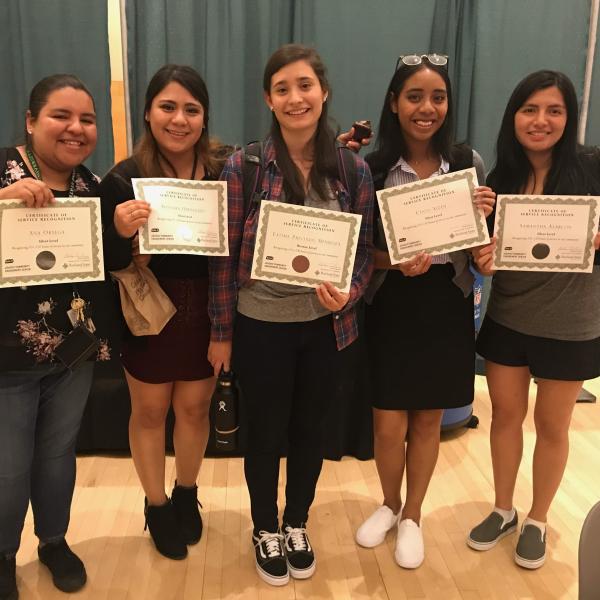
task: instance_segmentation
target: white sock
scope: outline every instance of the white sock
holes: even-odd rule
[[[515,511],[514,507],[510,510],[506,510],[499,508],[495,506],[493,510],[495,512],[496,512],[502,516],[503,520],[502,527],[503,527],[508,523],[514,519],[515,515]]]
[[[529,524],[529,525],[533,525],[537,527],[542,533],[542,535],[544,535],[546,531],[546,524],[545,522],[541,522],[530,518],[531,517],[527,517],[524,521],[523,523],[523,527],[524,527]]]

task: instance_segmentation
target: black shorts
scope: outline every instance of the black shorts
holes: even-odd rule
[[[532,376],[543,379],[571,381],[582,381],[595,378],[600,374],[600,338],[583,341],[566,341],[523,334],[499,324],[486,316],[477,338],[476,347],[477,352],[486,359],[505,366],[528,366]]]

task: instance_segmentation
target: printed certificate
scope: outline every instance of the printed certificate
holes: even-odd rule
[[[487,243],[489,239],[484,214],[474,203],[474,189],[478,185],[476,172],[474,168],[464,170],[429,178],[423,180],[378,191],[377,196],[390,258],[392,264],[406,261],[423,251],[433,255],[469,248]]]
[[[104,279],[100,198],[66,198],[57,200],[53,205],[42,208],[27,208],[24,201],[17,200],[0,201],[0,287],[32,286],[44,284],[95,281]]]
[[[140,254],[197,254],[219,256],[228,256],[227,190],[225,181],[200,181],[163,178],[133,178],[132,183],[136,199],[147,201],[152,206],[147,224],[139,229]]]
[[[261,203],[251,277],[255,279],[293,284],[308,287],[314,287],[327,280],[343,292],[348,292],[350,287],[362,216],[350,213],[321,209],[264,200]]]
[[[494,268],[501,270],[543,271],[552,272],[592,272],[595,249],[593,243],[595,235],[598,231],[600,197],[586,196],[560,196],[498,195],[497,200],[495,226],[495,233],[497,244],[494,260]]]

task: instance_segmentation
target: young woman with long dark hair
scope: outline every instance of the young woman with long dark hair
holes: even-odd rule
[[[338,355],[357,338],[356,302],[362,295],[371,273],[372,261],[370,249],[372,206],[372,184],[369,169],[361,158],[353,158],[358,183],[353,195],[341,182],[335,136],[328,122],[329,86],[322,61],[313,49],[299,45],[287,45],[274,52],[265,67],[263,85],[265,101],[274,115],[270,135],[263,144],[260,192],[269,200],[362,214],[362,220],[350,291],[344,294],[328,282],[314,288],[249,280],[258,220],[256,205],[245,215],[243,189],[244,153],[238,152],[229,159],[221,177],[228,182],[230,257],[212,259],[210,308],[212,329],[209,357],[217,374],[223,365],[228,370],[233,344],[234,366],[240,381],[246,406],[248,441],[244,465],[250,497],[257,571],[268,584],[283,585],[292,577],[305,578],[312,576],[316,564],[306,525],[322,463],[322,425],[334,388]],[[288,446],[286,500],[281,528],[278,517],[277,495],[280,454],[286,442]]]
[[[146,496],[145,514],[150,533],[158,551],[169,558],[180,559],[187,555],[187,544],[197,544],[202,532],[202,522],[198,507],[196,482],[208,439],[209,427],[208,413],[215,379],[207,355],[210,327],[207,310],[208,286],[208,257],[189,255],[141,255],[133,249],[131,239],[148,219],[150,204],[134,198],[131,179],[138,177],[165,177],[198,180],[216,180],[222,169],[221,147],[210,139],[208,131],[209,115],[209,99],[206,84],[192,67],[169,64],[159,69],[147,87],[144,110],[144,133],[132,156],[118,164],[103,179],[101,186],[102,201],[114,214],[114,224],[119,237],[106,246],[106,265],[111,270],[123,269],[133,260],[149,267],[178,310],[159,335],[134,337],[126,330],[122,358],[132,403],[129,433],[131,453]],[[176,416],[173,436],[177,477],[170,499],[165,492],[165,421],[171,405]]]
[[[473,314],[472,274],[469,269],[470,255],[469,251],[458,251],[433,257],[423,252],[409,261],[391,265],[380,218],[375,235],[375,272],[367,292],[366,333],[371,380],[370,390],[373,409],[375,458],[383,493],[383,504],[357,529],[356,540],[361,546],[372,547],[382,543],[388,530],[397,525],[395,560],[403,568],[417,568],[425,558],[421,526],[421,507],[438,458],[441,420],[444,409],[469,405],[473,401],[475,342]],[[480,157],[470,147],[453,143],[453,99],[445,55],[401,56],[384,97],[375,150],[366,158],[378,188],[391,187],[475,166],[480,181],[484,180],[484,168]],[[488,187],[478,187],[475,202],[488,215],[496,197]],[[401,501],[401,485],[405,470],[407,481],[405,502]]]
[[[523,448],[522,424],[527,413],[530,378],[535,377],[537,384],[535,411],[536,440],[533,460],[533,495],[531,507],[522,526],[515,553],[516,564],[533,570],[544,564],[546,553],[546,522],[551,503],[562,480],[569,449],[568,430],[573,409],[584,380],[600,375],[600,269],[595,265],[592,274],[500,271],[494,273],[492,263],[496,240],[477,253],[477,265],[482,273],[494,276],[485,318],[477,340],[477,350],[486,360],[486,375],[493,409],[490,439],[494,479],[495,505],[490,515],[469,533],[467,544],[477,550],[489,550],[502,538],[516,530],[518,517],[512,501]],[[507,104],[497,141],[495,165],[488,178],[488,183],[498,194],[600,195],[600,152],[577,144],[578,109],[576,93],[570,80],[563,73],[545,70],[530,74],[517,85]]]

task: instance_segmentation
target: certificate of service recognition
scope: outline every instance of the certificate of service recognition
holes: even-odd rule
[[[484,215],[473,202],[475,188],[478,184],[475,168],[471,168],[378,191],[377,196],[391,263],[396,264],[407,260],[422,252],[436,255],[480,245],[490,242]]]
[[[355,214],[263,200],[261,204],[251,275],[253,279],[292,284],[308,287],[314,287],[327,280],[343,292],[349,292],[362,217]]]
[[[588,196],[562,196],[498,195],[497,200],[495,226],[497,245],[494,260],[494,268],[501,270],[541,271],[554,272],[592,272],[595,249],[593,243],[595,235],[598,231],[600,211],[600,197]]]
[[[42,208],[27,208],[24,202],[19,200],[0,201],[0,287],[31,286],[45,284],[104,280],[100,202],[98,198],[66,198],[57,200],[53,205]]]
[[[151,212],[147,223],[139,231],[140,252],[148,254],[197,254],[219,256],[228,256],[228,245],[227,192],[226,182],[216,181],[200,181],[163,178],[138,178],[132,180],[136,199],[147,201],[151,206]]]

